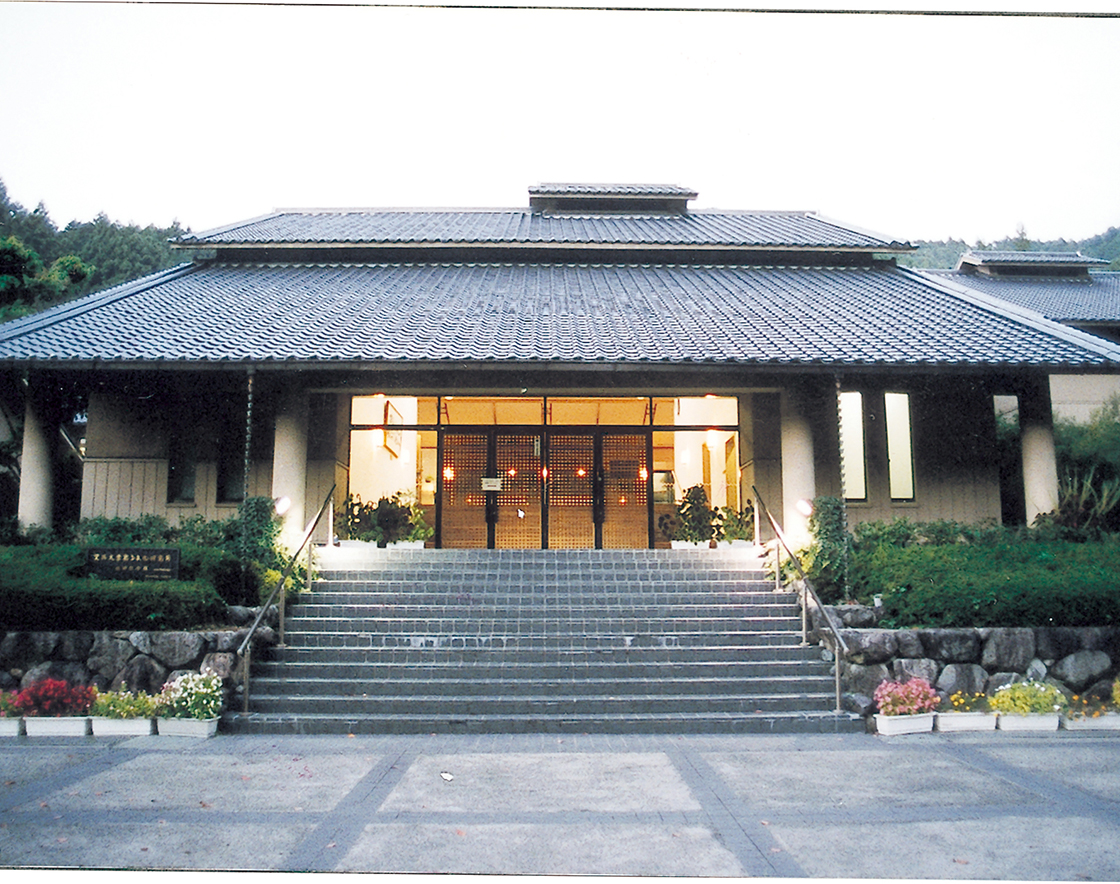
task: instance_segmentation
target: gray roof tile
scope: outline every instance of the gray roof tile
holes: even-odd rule
[[[1004,276],[992,277],[958,271],[933,270],[924,272],[932,278],[950,280],[956,284],[1036,312],[1056,321],[1076,323],[1120,323],[1120,272],[1094,271],[1084,278]]]
[[[1018,319],[959,296],[918,273],[885,267],[807,268],[675,265],[461,264],[276,265],[215,263],[161,274],[0,326],[0,362],[144,363],[285,361],[321,364],[345,362],[524,362],[783,365],[787,364],[1086,366],[1120,365],[1120,349],[1042,320]]]

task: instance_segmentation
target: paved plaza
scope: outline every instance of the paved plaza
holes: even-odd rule
[[[1050,734],[934,734],[887,738],[866,734],[754,736],[220,736],[211,740],[165,737],[119,739],[11,738],[0,743],[0,868],[226,870],[608,876],[776,877],[1068,880],[1120,880],[1120,734],[1062,732]]]

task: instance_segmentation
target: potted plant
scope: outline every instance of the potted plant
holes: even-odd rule
[[[935,717],[935,730],[946,732],[992,730],[996,728],[996,716],[990,713],[988,696],[983,693],[968,693],[959,691],[950,695],[944,702],[948,704],[948,709],[938,710]]]
[[[150,735],[155,732],[156,697],[143,692],[134,693],[127,691],[127,685],[122,685],[122,689],[118,691],[97,692],[91,708],[91,728],[94,736],[127,736]]]
[[[351,495],[346,498],[345,519],[348,537],[352,541],[375,543],[379,549],[407,541],[425,540],[433,533],[423,520],[423,512],[420,507],[406,500],[399,493],[386,497],[381,497],[376,504],[363,503],[359,495]]]
[[[721,543],[726,543],[732,546],[750,546],[754,539],[754,506],[748,503],[746,507],[738,510],[732,507],[717,507],[716,512],[720,527]]]
[[[659,520],[659,527],[669,538],[675,548],[688,547],[709,548],[713,540],[719,540],[718,532],[719,520],[716,511],[709,506],[708,497],[702,485],[694,485],[687,489],[674,514],[662,516]]]
[[[875,690],[874,699],[879,712],[875,716],[877,733],[888,735],[931,732],[934,724],[934,711],[940,703],[940,696],[924,678],[913,678],[904,682],[883,681]]]
[[[1001,730],[1056,730],[1059,725],[1060,714],[1068,706],[1068,701],[1059,688],[1051,684],[1032,679],[1005,685],[998,689],[990,700],[991,709],[999,714],[997,728]]]
[[[19,736],[22,730],[22,721],[21,714],[15,702],[16,698],[15,692],[5,691],[0,691],[0,736]]]
[[[157,727],[159,735],[210,737],[215,735],[224,700],[222,680],[219,676],[188,673],[164,685],[157,699]]]
[[[19,692],[14,701],[17,708],[23,717],[25,734],[29,736],[86,736],[89,731],[88,712],[96,694],[94,686],[72,685],[61,679],[46,678],[33,683]]]
[[[1084,729],[1101,730],[1120,730],[1120,677],[1111,685],[1111,698],[1076,695],[1071,698],[1070,703],[1061,720],[1061,727],[1072,730]]]

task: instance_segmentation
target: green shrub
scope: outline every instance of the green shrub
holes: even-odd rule
[[[803,568],[822,601],[828,605],[847,597],[849,593],[849,572],[851,552],[851,538],[847,530],[844,503],[838,499],[829,497],[819,497],[813,503],[813,511],[808,522],[808,527],[813,537],[813,542],[809,548],[799,553]]]
[[[154,629],[183,628],[215,622],[223,616],[225,606],[211,585],[201,581],[131,581],[101,580],[81,576],[84,569],[84,552],[79,546],[58,546],[0,547],[0,627],[10,630],[127,629]]]
[[[1120,567],[1120,546],[1113,544],[1070,544],[1034,542],[985,545],[912,546],[901,549],[883,546],[867,554],[857,555],[853,570],[853,583],[861,600],[880,594],[884,610],[883,625],[903,627],[1088,626],[1120,624],[1120,595],[1115,590],[1115,575]]]

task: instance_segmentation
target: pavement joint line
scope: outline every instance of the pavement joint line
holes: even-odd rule
[[[143,754],[143,750],[131,749],[111,742],[103,746],[85,745],[53,745],[49,748],[69,749],[75,756],[89,756],[76,763],[67,765],[62,769],[29,779],[25,785],[10,792],[0,792],[0,812],[9,812],[24,804],[42,800],[43,796],[71,787],[75,783],[101,772],[110,770]],[[16,752],[21,751],[22,747],[12,747]]]
[[[1029,770],[1004,760],[995,758],[974,745],[947,740],[938,750],[944,754],[962,763],[993,776],[999,777],[1009,783],[1037,795],[1043,804],[1054,809],[1065,809],[1079,816],[1091,816],[1114,825],[1120,825],[1120,802],[1101,798],[1091,792],[1076,785],[1060,782],[1040,771]]]
[[[304,837],[287,858],[286,871],[333,871],[352,848],[366,826],[374,816],[388,795],[418,756],[414,741],[405,739],[398,751],[382,755],[379,760],[322,818],[312,831]]]
[[[716,771],[695,751],[688,751],[678,747],[666,747],[665,752],[703,808],[714,835],[742,864],[745,875],[752,877],[781,877],[785,878],[808,877],[800,865],[778,843],[772,834],[760,822],[755,831],[748,831],[743,824],[744,819],[761,819],[761,814],[755,813],[730,790]]]

